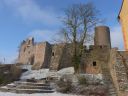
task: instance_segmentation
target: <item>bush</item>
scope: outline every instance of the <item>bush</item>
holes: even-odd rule
[[[74,78],[68,78],[70,77],[66,76],[61,77],[61,78],[60,80],[56,82],[57,86],[56,88],[58,92],[64,93],[68,93],[73,94],[87,96],[107,96],[107,90],[108,90],[106,86],[99,83],[96,83],[99,82],[99,80],[96,81],[98,82],[94,83],[96,82],[90,81],[91,80],[88,78],[84,76],[78,75],[76,76],[78,81],[79,82],[72,82],[72,80],[70,80]],[[91,82],[90,84],[89,81]]]
[[[59,81],[57,81],[56,85],[57,83],[57,91],[63,93],[67,93],[71,92],[72,86],[72,82],[68,80],[65,80],[61,78]]]
[[[83,76],[79,76],[78,79],[78,83],[81,85],[87,85],[87,79]]]
[[[10,76],[11,75],[6,76],[0,75],[0,85],[2,86],[7,84],[11,82],[11,78],[6,78]]]
[[[4,80],[0,75],[0,83],[1,85],[4,81]]]
[[[73,87],[75,88],[72,90],[73,95],[74,94],[86,96],[108,96],[106,95],[107,93],[107,88],[103,88],[105,87],[101,85],[96,86],[94,85],[83,86],[85,85],[78,85]]]
[[[22,72],[20,68],[15,65],[1,65],[2,67],[0,69],[0,85],[2,86],[12,82],[19,79],[20,76]]]
[[[20,75],[21,77],[22,71],[19,67],[15,66],[17,65],[12,65],[10,69],[10,72],[12,76],[12,79],[15,80],[19,79]]]

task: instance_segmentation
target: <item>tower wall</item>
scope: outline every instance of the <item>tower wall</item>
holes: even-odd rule
[[[52,46],[52,54],[50,66],[50,70],[60,70],[60,69],[73,66],[72,61],[72,45],[70,44],[63,43],[59,44],[56,44]]]
[[[109,27],[105,26],[97,26],[99,27],[95,27],[95,33],[94,44],[100,46],[109,46],[111,49],[111,44],[110,35],[110,31]]]
[[[32,38],[28,38],[28,39],[22,42],[20,48],[19,52],[18,63],[23,64],[32,64],[33,63],[32,60],[33,62],[32,58],[34,54],[34,39]]]
[[[60,65],[63,54],[63,49],[64,51],[65,44],[56,44],[52,46],[52,55],[50,65],[50,70],[59,70],[59,65]]]
[[[41,42],[43,43],[36,44],[34,48],[34,66],[33,64],[32,69],[37,70],[43,68],[48,68],[49,66],[51,55],[51,45],[47,42]]]
[[[109,56],[110,48],[107,46],[97,46],[91,45],[90,44],[89,49],[85,49],[85,51],[82,57],[81,63],[80,70],[82,73],[95,74],[101,74],[102,72],[102,66],[104,66],[108,64]]]

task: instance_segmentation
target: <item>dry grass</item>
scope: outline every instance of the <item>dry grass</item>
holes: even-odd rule
[[[69,93],[78,95],[87,96],[107,96],[106,93],[107,93],[107,89],[106,89],[105,85],[101,85],[101,84],[96,82],[96,84],[94,83],[90,83],[92,84],[88,83],[88,80],[83,76],[79,76],[78,79],[78,83],[77,84],[73,84],[70,79],[70,82],[68,78],[61,78],[57,83],[57,91],[63,93]]]
[[[57,83],[57,91],[63,93],[70,93],[72,88],[72,82],[71,82],[67,80],[66,81],[62,79],[59,79],[61,80],[57,81],[56,85]]]

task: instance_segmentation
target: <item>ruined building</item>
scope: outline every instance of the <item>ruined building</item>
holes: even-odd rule
[[[49,69],[54,70],[58,70],[62,68],[73,66],[72,63],[72,54],[71,56],[72,50],[72,45],[70,44],[63,44],[65,43],[57,44],[51,44],[47,42],[43,42],[37,43],[34,42],[34,38],[31,37],[21,43],[20,52],[19,54],[18,63],[23,64],[30,64],[33,66],[32,69],[51,68]],[[109,56],[111,47],[110,32],[109,28],[105,26],[100,26],[95,28],[95,32],[94,45],[90,45],[89,49],[85,47],[85,51],[82,57],[81,69],[81,72],[93,73],[97,74],[102,72],[101,68],[101,64],[104,65],[104,64],[108,64]]]
[[[34,38],[31,37],[21,43],[21,45],[19,54],[18,63],[23,64],[30,64],[33,66],[32,69],[51,68],[49,69],[54,70],[58,70],[62,68],[73,66],[72,63],[72,54],[71,56],[72,50],[72,45],[70,44],[60,43],[62,44],[51,44],[47,42],[43,42],[37,43],[34,42]],[[108,61],[110,51],[111,47],[110,32],[109,28],[105,26],[100,26],[95,28],[95,32],[94,45],[91,45],[88,50],[85,45],[85,51],[82,57],[81,70],[81,72],[96,73],[100,73],[101,71],[101,64],[107,63]]]
[[[34,67],[31,68],[33,69],[50,68],[52,70],[59,70],[59,69],[72,66],[71,63],[71,57],[70,52],[71,54],[70,48],[70,44],[54,44],[54,45],[47,42],[43,42],[37,43],[34,42],[34,38],[28,38],[27,40],[22,42],[21,45],[19,54],[18,63],[23,64],[30,64]]]
[[[94,45],[90,45],[89,48],[85,46],[84,49],[84,53],[83,53],[81,62],[80,67],[80,72],[82,73],[95,74],[102,74],[104,79],[104,80],[108,86],[108,89],[113,92],[110,92],[115,95],[109,95],[112,96],[127,96],[128,92],[128,44],[128,18],[128,0],[123,0],[122,6],[118,17],[121,23],[123,32],[124,42],[126,51],[121,51],[117,49],[119,48],[113,48],[111,47],[110,30],[108,27],[104,26],[99,26],[95,28],[95,34],[94,41]],[[21,45],[19,53],[18,63],[23,65],[24,64],[28,64],[32,65],[32,69],[35,69],[48,68],[51,70],[57,70],[68,67],[73,66],[72,63],[72,45],[70,44],[60,43],[62,44],[51,44],[47,42],[43,42],[37,43],[34,42],[34,38],[28,38],[28,39],[22,42]]]
[[[80,66],[80,71],[81,73],[96,74],[103,74],[104,81],[107,82],[109,89],[114,91],[114,94],[116,94],[116,93],[120,94],[119,96],[126,96],[123,94],[126,94],[128,89],[128,64],[128,52],[126,51],[119,51],[118,48],[111,48],[110,31],[110,30],[108,27],[104,26],[99,26],[95,28],[95,30],[94,45],[90,45],[88,49],[85,45],[84,49],[84,53],[82,56],[82,58]],[[32,69],[37,70],[43,68],[48,68],[51,70],[57,70],[68,67],[73,66],[72,63],[72,45],[70,44],[60,43],[62,44],[51,44],[47,42],[43,42],[37,43],[34,42],[34,38],[28,38],[28,39],[22,42],[21,45],[19,53],[18,63],[23,65],[24,64],[32,65]],[[116,96],[117,96],[117,95],[113,95]]]
[[[121,8],[119,13],[118,18],[122,26],[122,28],[124,40],[125,49],[128,50],[128,0],[123,0]]]

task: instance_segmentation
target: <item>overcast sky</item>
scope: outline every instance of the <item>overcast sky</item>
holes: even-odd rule
[[[96,7],[100,12],[101,16],[100,18],[105,18],[106,20],[107,21],[103,24],[110,27],[111,33],[112,47],[118,47],[122,50],[124,49],[123,46],[123,42],[120,24],[118,23],[117,18],[121,5],[122,0],[0,0],[0,60],[4,61],[3,60],[4,57],[6,61],[7,62],[11,62],[18,54],[17,55],[18,49],[18,47],[21,41],[25,39],[30,36],[34,36],[37,42],[38,41],[51,41],[54,36],[61,26],[62,26],[60,21],[59,17],[63,16],[63,11],[64,9],[72,4],[81,3],[86,3],[89,1],[93,2]]]

